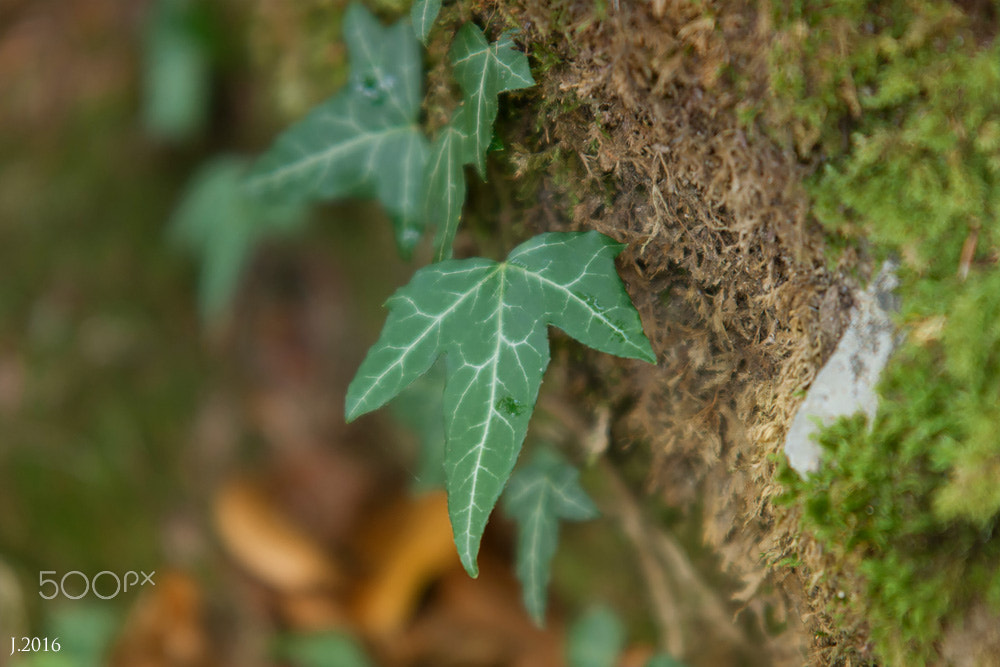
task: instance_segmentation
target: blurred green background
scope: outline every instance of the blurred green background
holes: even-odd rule
[[[205,543],[207,508],[212,487],[234,460],[254,456],[254,436],[240,420],[238,380],[247,376],[232,312],[216,312],[211,322],[198,317],[196,263],[168,241],[167,224],[186,184],[200,163],[223,151],[253,151],[267,141],[276,121],[255,97],[256,87],[247,69],[251,10],[237,2],[85,0],[71,3],[12,0],[0,3],[0,636],[64,634],[62,654],[52,664],[84,664],[97,659],[136,594],[102,602],[44,601],[37,595],[40,571],[98,573],[209,567],[214,556]],[[89,636],[89,644],[75,656],[71,636]],[[335,241],[360,246],[357,233],[345,231]]]
[[[207,363],[191,298],[191,271],[184,258],[165,247],[164,226],[189,164],[202,149],[200,119],[181,135],[160,138],[141,122],[144,34],[151,7],[131,3],[90,1],[78,3],[5,3],[0,22],[0,268],[0,556],[26,583],[35,581],[38,570],[122,571],[156,563],[161,554],[160,525],[180,499],[188,476],[181,458]],[[28,587],[29,611],[39,613],[36,594]]]

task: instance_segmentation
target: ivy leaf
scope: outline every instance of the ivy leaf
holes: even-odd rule
[[[568,636],[568,663],[570,667],[613,667],[624,647],[625,636],[621,621],[614,612],[602,605],[591,609],[573,623]]]
[[[247,179],[248,188],[268,201],[302,201],[348,197],[377,197],[394,220],[397,244],[406,257],[418,241],[423,224],[421,187],[429,145],[417,125],[421,99],[421,59],[418,41],[406,20],[385,28],[370,12],[354,2],[345,14],[344,36],[351,58],[351,71],[347,87],[281,134],[271,148],[257,161]]]
[[[485,178],[485,156],[493,136],[493,125],[498,112],[498,95],[502,92],[531,87],[534,83],[526,55],[513,49],[513,42],[506,34],[496,42],[488,44],[480,28],[468,22],[458,32],[450,51],[450,58],[453,64],[455,75],[463,92],[465,109],[465,135],[469,137],[465,150],[464,162],[475,165],[481,178]]]
[[[198,256],[201,263],[201,274],[199,282],[199,309],[204,320],[211,320],[220,316],[232,300],[245,265],[255,246],[264,238],[300,228],[306,222],[302,207],[263,205],[248,196],[242,185],[248,162],[238,156],[223,156],[208,162],[195,174],[171,220],[170,233],[173,240]]]
[[[612,610],[604,606],[596,606],[586,612],[572,624],[568,634],[567,643],[568,663],[569,667],[613,667],[620,662],[621,653],[625,645],[625,633],[621,620]],[[685,667],[685,665],[665,653],[660,653],[653,656],[645,663],[645,667]]]
[[[378,342],[371,348],[348,389],[345,411],[348,421],[385,404],[428,369],[440,355],[446,354],[447,376],[443,402],[446,434],[445,466],[450,516],[458,554],[470,575],[477,576],[476,558],[486,522],[511,472],[524,438],[549,355],[546,325],[554,324],[576,339],[600,351],[652,362],[656,360],[639,318],[615,270],[614,259],[624,246],[597,232],[578,233],[545,233],[517,246],[503,263],[485,259],[449,260],[424,267],[388,301],[389,315]]]
[[[463,165],[468,137],[465,133],[466,116],[464,107],[459,107],[449,123],[437,136],[431,148],[431,156],[425,173],[426,181],[425,220],[436,225],[434,261],[440,261],[451,257],[453,241],[459,224],[466,193],[466,184]]]
[[[429,32],[441,8],[441,0],[416,0],[411,7],[411,17],[416,35],[422,42],[426,45]]]
[[[340,667],[370,667],[371,663],[358,643],[349,636],[331,632],[329,633],[320,633],[292,635],[282,638],[276,647],[279,657],[296,667],[321,667],[334,664]]]
[[[94,667],[107,664],[107,654],[115,644],[123,620],[120,614],[99,603],[93,602],[81,602],[76,605],[60,606],[53,610],[52,615],[44,621],[43,628],[47,636],[60,639],[61,651],[29,653],[23,661],[15,658],[14,664],[20,667]]]
[[[518,522],[517,575],[522,584],[522,592],[525,606],[538,625],[544,625],[547,589],[550,577],[551,563],[558,541],[558,522],[560,518],[577,521],[595,518],[598,514],[597,508],[579,484],[579,472],[549,449],[541,451],[531,464],[518,470],[512,477],[503,497],[503,506],[506,513]]]
[[[534,85],[525,55],[512,49],[512,42],[506,37],[492,44],[487,43],[481,31],[475,25],[467,24],[459,32],[450,52],[456,74],[464,93],[464,101],[435,140],[425,175],[425,221],[436,225],[434,262],[451,258],[453,240],[459,223],[466,194],[464,164],[475,164],[481,176],[485,178],[485,155],[492,144],[493,126],[498,110],[497,95],[502,92]]]
[[[644,667],[685,667],[685,664],[679,661],[667,654],[657,654],[650,658]]]
[[[159,0],[152,6],[144,40],[143,119],[146,130],[155,137],[175,141],[189,138],[201,129],[207,116],[210,87],[210,50],[203,27],[204,19],[202,6],[190,0]]]

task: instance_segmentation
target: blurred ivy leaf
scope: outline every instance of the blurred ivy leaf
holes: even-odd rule
[[[581,521],[598,517],[598,510],[579,483],[579,472],[550,449],[542,449],[530,464],[518,470],[512,477],[502,499],[505,512],[518,523],[516,570],[522,585],[522,594],[526,608],[539,626],[544,625],[547,591],[551,570],[551,564],[558,542],[559,519]]]
[[[198,293],[199,309],[204,320],[210,321],[223,314],[231,303],[246,264],[255,246],[264,238],[300,229],[305,221],[304,209],[294,205],[277,206],[265,205],[249,197],[243,186],[248,160],[230,155],[215,158],[200,168],[187,187],[170,223],[170,233],[173,241],[196,254],[201,264]]]
[[[447,376],[443,402],[446,434],[445,467],[450,516],[459,557],[470,575],[478,576],[476,559],[485,525],[516,461],[549,359],[547,325],[552,324],[594,349],[624,357],[656,361],[650,344],[642,330],[641,321],[615,270],[614,259],[624,246],[598,232],[541,234],[515,248],[504,263],[485,259],[450,260],[424,267],[388,300],[389,315],[378,341],[372,346],[348,389],[345,412],[348,421],[382,406],[429,369],[439,355],[446,354]]]
[[[411,17],[416,35],[425,45],[431,27],[436,19],[441,7],[441,0],[416,0],[411,7]]]
[[[658,654],[649,659],[644,667],[685,667],[685,664],[666,654]]]
[[[345,13],[344,36],[351,59],[350,78],[345,88],[280,135],[270,149],[253,164],[246,181],[248,188],[262,199],[278,202],[299,202],[347,197],[377,197],[393,219],[398,248],[407,257],[419,239],[423,226],[423,175],[429,147],[417,124],[422,96],[422,64],[419,44],[409,23],[405,20],[386,28],[362,5],[353,2]]]
[[[284,637],[278,644],[277,652],[280,658],[287,661],[295,667],[371,667],[371,663],[358,643],[351,637],[335,633],[318,633],[306,635],[295,635]]]
[[[415,488],[418,492],[445,488],[444,469],[445,434],[442,399],[445,382],[445,370],[443,361],[439,360],[428,371],[400,393],[390,406],[394,417],[417,436],[420,445],[419,468],[415,475]]]
[[[145,129],[155,137],[175,141],[186,139],[200,131],[206,122],[209,101],[210,55],[202,3],[185,0],[157,0],[153,6],[146,28],[144,43],[144,66],[142,115]]]
[[[604,606],[595,606],[587,611],[572,624],[567,639],[568,667],[615,667],[625,646],[625,635],[622,623],[617,615],[610,609]],[[664,653],[653,655],[645,664],[645,667],[686,667],[683,663]]]
[[[599,606],[590,609],[574,622],[568,634],[568,663],[570,667],[613,667],[624,647],[624,631],[621,621],[615,613],[606,607]]]
[[[90,603],[76,603],[56,608],[44,624],[46,633],[37,635],[49,639],[49,644],[58,639],[59,650],[20,654],[23,660],[16,663],[22,667],[98,667],[107,664],[107,653],[121,622],[116,614],[105,605]]]
[[[466,195],[466,182],[464,174],[464,158],[469,137],[466,133],[466,115],[464,107],[460,107],[435,139],[430,151],[431,155],[425,173],[425,220],[436,225],[434,262],[451,258],[454,238],[459,224]]]
[[[466,23],[458,32],[450,51],[450,55],[456,78],[463,92],[464,104],[466,111],[464,115],[466,141],[464,162],[475,165],[480,177],[485,179],[485,157],[493,137],[493,127],[498,111],[498,95],[502,92],[517,90],[535,85],[526,55],[514,49],[512,40],[506,34],[496,42],[488,43],[480,29],[472,23]]]

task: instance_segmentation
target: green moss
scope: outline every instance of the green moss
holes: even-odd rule
[[[1000,243],[1000,109],[995,100],[1000,85],[1000,40],[980,34],[985,17],[965,15],[953,2],[898,0],[878,4],[851,0],[834,3],[796,2],[775,16],[779,32],[771,57],[773,97],[766,119],[775,134],[788,127],[798,155],[818,165],[808,183],[815,216],[839,237],[862,238],[872,255],[897,254],[903,258],[901,321],[911,335],[887,369],[878,416],[870,432],[862,419],[846,420],[821,434],[829,455],[823,471],[806,482],[786,477],[793,496],[803,505],[803,525],[838,556],[846,578],[856,577],[864,591],[855,603],[862,608],[879,656],[890,665],[940,661],[937,643],[951,622],[960,622],[972,606],[986,600],[1000,611],[1000,542],[992,536],[1000,516],[1000,293],[996,249]]]
[[[882,387],[883,403],[871,431],[862,416],[843,420],[823,432],[820,439],[827,455],[821,471],[804,482],[792,473],[782,477],[790,492],[786,498],[803,504],[803,524],[834,555],[842,571],[830,574],[858,581],[859,593],[853,600],[864,612],[878,654],[888,664],[922,664],[936,662],[936,645],[949,621],[960,620],[963,611],[985,598],[983,591],[1000,591],[1000,542],[991,538],[998,519],[993,514],[985,521],[953,511],[948,516],[939,511],[942,495],[955,487],[951,476],[963,450],[981,451],[979,443],[971,438],[968,410],[988,408],[980,418],[985,420],[997,407],[981,405],[982,395],[967,391],[969,374],[941,371],[944,345],[937,343],[927,346],[908,345],[889,368]],[[983,490],[997,486],[982,479]],[[986,601],[996,606],[996,594]]]
[[[817,157],[824,163],[810,182],[816,216],[831,228],[861,231],[873,242],[900,249],[913,266],[936,277],[956,270],[967,234],[975,228],[982,248],[1000,242],[996,211],[1000,196],[1000,111],[994,92],[1000,88],[1000,39],[982,47],[973,33],[975,18],[963,14],[951,2],[895,0],[871,9],[871,3],[851,0],[829,4],[802,1],[777,18],[782,30],[771,57],[774,102],[770,118],[775,127],[790,126],[799,155]]]
[[[965,518],[990,526],[1000,512],[1000,445],[998,435],[1000,412],[1000,272],[995,270],[985,276],[976,276],[952,303],[952,310],[943,334],[943,345],[948,352],[944,360],[947,373],[958,381],[949,408],[964,427],[954,446],[935,452],[939,466],[949,471],[950,480],[935,499],[935,509],[938,515],[948,518]]]

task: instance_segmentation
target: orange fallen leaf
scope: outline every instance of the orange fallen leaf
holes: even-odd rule
[[[617,663],[617,667],[643,667],[656,653],[654,648],[647,645],[634,645],[627,648],[618,659]]]
[[[363,538],[371,567],[358,591],[354,606],[357,622],[366,634],[376,637],[386,637],[398,633],[411,618],[422,594],[430,583],[452,569],[461,567],[453,543],[446,496],[443,491],[429,493],[417,498],[397,501],[370,523]]]
[[[535,627],[521,602],[520,587],[507,562],[484,550],[479,557],[480,577],[472,580],[460,566],[452,569],[438,583],[427,608],[401,638],[384,649],[395,660],[392,664],[415,665],[431,664],[441,667],[486,667],[494,665],[507,665],[511,667],[560,667],[564,665],[563,646],[565,642],[562,623],[553,617],[545,630]]]
[[[202,617],[201,593],[197,583],[188,575],[178,572],[163,572],[155,578],[156,587],[145,589],[130,611],[121,637],[114,647],[109,664],[113,667],[170,667],[181,665],[188,667],[208,667],[216,664]]]
[[[350,628],[352,624],[348,614],[341,602],[327,593],[321,592],[300,592],[284,594],[278,601],[283,621],[290,627],[299,632],[317,632]]]
[[[215,525],[222,542],[234,560],[256,578],[281,592],[297,592],[332,588],[341,578],[337,566],[318,544],[288,518],[260,488],[249,480],[237,479],[224,485],[217,493],[214,504]]]

